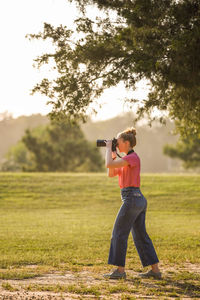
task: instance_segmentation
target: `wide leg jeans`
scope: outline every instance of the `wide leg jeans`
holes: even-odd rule
[[[146,231],[145,223],[145,219],[147,204],[146,198],[144,197],[139,188],[132,187],[129,187],[121,189],[121,196],[123,204],[120,209],[116,218],[112,234],[109,256],[108,260],[108,264],[119,266],[125,266],[125,262],[127,249],[127,245],[128,237],[131,231],[133,239],[135,245],[140,258],[141,262],[144,267],[146,266],[155,264],[159,262],[158,258],[151,240]]]

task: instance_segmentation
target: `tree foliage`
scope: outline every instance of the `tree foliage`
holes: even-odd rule
[[[27,149],[25,145],[22,141],[19,141],[17,144],[11,147],[6,155],[4,160],[1,165],[1,171],[6,171],[13,172],[22,171],[26,169],[32,169],[33,165],[33,159],[32,155]]]
[[[140,106],[137,115],[148,114],[155,108],[165,111],[169,111],[171,118],[178,121],[181,128],[188,127],[198,131],[200,127],[200,12],[200,2],[196,0],[122,0],[70,0],[78,5],[82,14],[80,18],[75,21],[76,27],[75,32],[61,25],[57,28],[45,23],[43,33],[28,35],[32,38],[51,40],[55,51],[51,53],[47,53],[36,59],[38,68],[45,64],[53,63],[53,68],[57,70],[57,77],[53,80],[45,78],[33,88],[33,93],[38,91],[48,96],[53,105],[52,116],[62,113],[76,118],[84,115],[90,103],[99,97],[105,89],[123,82],[128,89],[134,90],[136,83],[142,79],[146,79],[151,87],[148,97]],[[100,17],[88,18],[87,8],[90,4],[104,12]],[[132,103],[136,103],[137,99],[131,99]]]
[[[172,158],[177,158],[183,161],[183,167],[187,169],[196,169],[200,170],[200,135],[196,135],[188,134],[187,136],[181,137],[180,138],[176,145],[176,146],[169,145],[165,145],[164,149],[164,153]]]
[[[52,121],[50,125],[32,130],[27,130],[21,141],[9,153],[7,161],[3,165],[2,169],[11,171],[15,170],[32,171],[40,171],[44,172],[49,171],[69,171],[76,172],[80,171],[85,172],[98,172],[103,170],[103,161],[99,151],[93,143],[86,140],[78,124],[72,124],[68,121]]]

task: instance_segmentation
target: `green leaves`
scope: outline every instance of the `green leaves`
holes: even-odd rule
[[[187,135],[181,137],[178,142],[176,146],[165,145],[164,150],[164,154],[165,154],[173,158],[178,158],[182,160],[184,168],[189,169],[200,169],[200,134],[193,132],[193,135],[191,132],[187,132]],[[188,130],[187,127],[186,130]]]
[[[68,115],[71,119],[84,118],[89,105],[99,97],[105,89],[114,86],[123,81],[126,87],[134,91],[136,82],[142,79],[147,79],[151,85],[151,89],[147,98],[138,111],[138,115],[150,114],[155,108],[169,112],[170,117],[186,124],[185,125],[198,131],[200,127],[200,70],[200,1],[146,0],[123,1],[81,0],[75,0],[83,14],[75,22],[76,28],[74,32],[61,25],[57,28],[45,23],[43,32],[36,35],[30,35],[31,38],[50,39],[55,49],[54,53],[46,54],[37,59],[38,67],[44,64],[49,64],[53,59],[58,76],[55,80],[44,80],[33,88],[33,92],[40,92],[48,96],[53,104],[52,117],[56,117],[60,114]],[[100,17],[90,19],[87,13],[87,5],[94,5],[104,12]],[[84,68],[80,68],[80,64],[84,64]]]

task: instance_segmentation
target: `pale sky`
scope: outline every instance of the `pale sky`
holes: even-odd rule
[[[75,6],[71,5],[65,0],[2,0],[0,3],[0,37],[1,41],[0,52],[0,114],[6,111],[10,112],[15,117],[22,115],[30,115],[36,113],[46,114],[50,111],[51,107],[46,105],[48,99],[40,94],[30,95],[30,92],[35,83],[39,82],[43,75],[37,69],[33,68],[33,59],[43,52],[48,52],[48,46],[41,41],[30,41],[24,37],[29,33],[37,33],[43,29],[43,23],[46,22],[56,26],[61,24],[73,27],[73,19],[78,16],[78,12]],[[130,109],[124,105],[123,99],[129,95],[122,86],[107,90],[97,102],[104,104],[96,116],[92,116],[93,120],[102,120],[113,117]],[[147,93],[147,89],[143,83],[138,85],[138,90],[134,96],[139,99],[143,98]]]

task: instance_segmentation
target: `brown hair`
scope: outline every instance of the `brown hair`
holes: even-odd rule
[[[118,134],[118,138],[122,138],[124,141],[128,141],[130,142],[130,146],[133,147],[136,145],[136,129],[132,127],[130,128],[128,128],[122,132]]]

